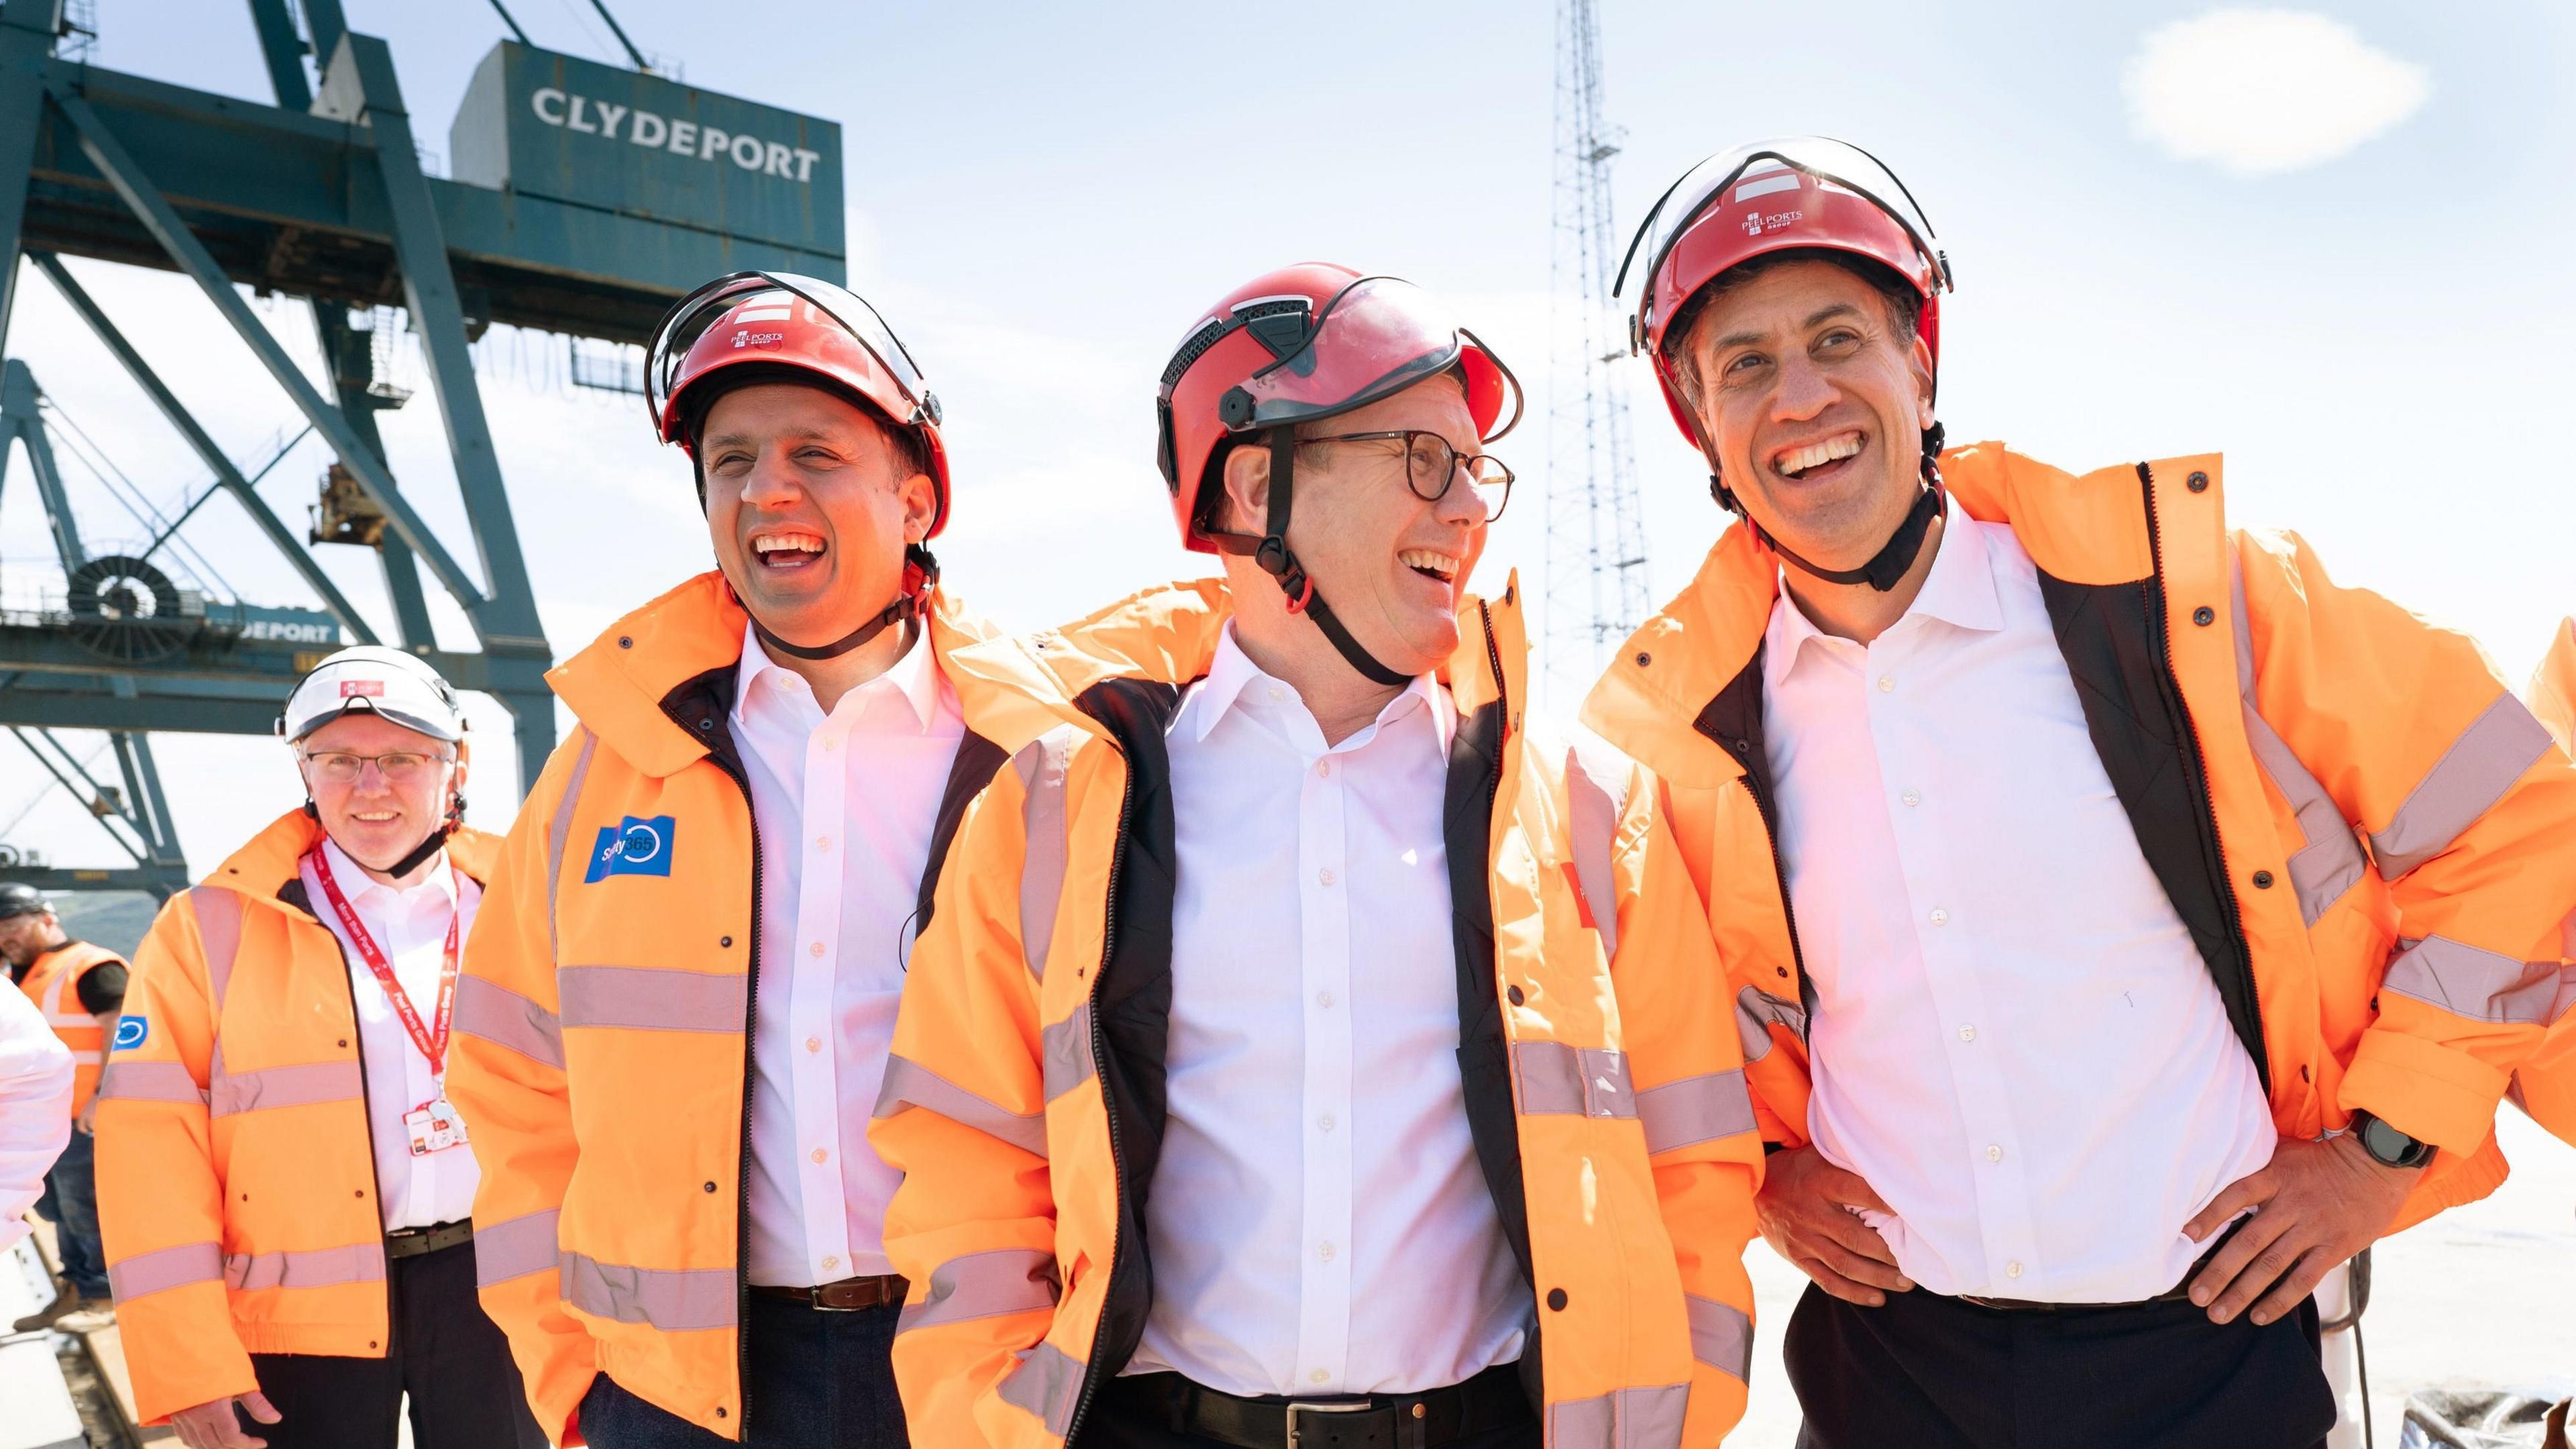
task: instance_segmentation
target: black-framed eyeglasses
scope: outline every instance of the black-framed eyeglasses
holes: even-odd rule
[[[1443,436],[1433,431],[1406,429],[1347,433],[1299,440],[1299,446],[1336,443],[1399,442],[1409,489],[1426,502],[1440,501],[1463,473],[1485,508],[1485,522],[1497,521],[1507,506],[1515,473],[1499,459],[1489,454],[1462,454]]]

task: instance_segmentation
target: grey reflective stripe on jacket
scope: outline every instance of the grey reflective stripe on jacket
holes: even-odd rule
[[[1067,868],[1069,845],[1066,780],[1070,757],[1080,732],[1064,725],[1015,753],[1010,764],[1023,786],[1024,853],[1019,904],[1022,945],[1031,976],[1043,979]]]

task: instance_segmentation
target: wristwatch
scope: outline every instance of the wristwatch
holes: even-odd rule
[[[2434,1145],[2412,1137],[2366,1111],[2356,1111],[2352,1116],[2349,1130],[2374,1160],[2390,1168],[2409,1169],[2423,1166],[2435,1153]]]

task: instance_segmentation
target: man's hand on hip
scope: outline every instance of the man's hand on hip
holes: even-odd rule
[[[277,1424],[283,1416],[257,1390],[235,1397],[229,1397],[175,1412],[169,1419],[185,1449],[265,1449],[266,1440],[244,1432],[234,1410],[237,1403],[255,1421],[264,1424]]]
[[[2313,1292],[2326,1273],[2375,1241],[2394,1219],[2422,1169],[2389,1167],[2372,1158],[2355,1135],[2344,1134],[2323,1142],[2283,1138],[2268,1166],[2229,1185],[2183,1228],[2195,1242],[2206,1241],[2249,1207],[2254,1212],[2197,1275],[2189,1288],[2192,1302],[2207,1307],[2211,1321],[2224,1324],[2251,1307],[2251,1321],[2262,1326],[2285,1316]]]
[[[1829,1163],[1813,1146],[1770,1154],[1755,1205],[1760,1231],[1768,1244],[1831,1295],[1861,1306],[1883,1306],[1886,1292],[1904,1292],[1916,1286],[1898,1270],[1892,1252],[1879,1233],[1857,1215],[1856,1208],[1885,1213],[1891,1211],[1862,1177]]]

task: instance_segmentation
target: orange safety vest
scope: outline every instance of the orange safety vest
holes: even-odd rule
[[[99,1092],[96,1175],[101,1235],[138,1413],[157,1424],[175,1411],[256,1389],[251,1353],[382,1357],[388,1321],[383,1225],[350,970],[336,935],[313,914],[297,863],[324,838],[319,824],[301,808],[279,817],[194,888],[166,902],[135,956],[117,1042]],[[500,840],[477,830],[457,830],[446,845],[456,869],[478,880],[488,877]]]
[[[1170,987],[1169,780],[1163,736],[1182,689],[1207,671],[1231,605],[1223,583],[1211,581],[1150,590],[1062,631],[962,650],[954,667],[997,686],[975,727],[1017,752],[970,809],[909,978],[870,1141],[908,1176],[888,1209],[886,1250],[912,1284],[892,1353],[911,1432],[920,1445],[1053,1449],[1079,1440],[1091,1396],[1130,1360],[1153,1300],[1140,1203],[1160,1130]],[[1715,1444],[1745,1408],[1753,1301],[1743,1265],[1762,1155],[1716,965],[1653,784],[1625,760],[1526,726],[1524,642],[1515,586],[1464,605],[1461,648],[1440,673],[1459,712],[1446,803],[1465,1112],[1502,1230],[1531,1289],[1532,1334],[1521,1364],[1554,1449],[1672,1449]]]
[[[2562,927],[2562,970],[2554,1022],[2542,1044],[2516,1072],[2513,1096],[2535,1120],[2571,1144],[2576,1144],[2576,913],[2571,913]],[[2565,750],[2576,750],[2576,618],[2561,621],[2549,650],[2526,692],[2529,705]]]
[[[2209,454],[2071,475],[1986,443],[1945,453],[1941,466],[1954,503],[1976,519],[2008,525],[2033,560],[2096,747],[2145,857],[2192,935],[2284,1135],[2313,1138],[2363,1108],[2441,1149],[2400,1214],[2399,1227],[2491,1191],[2508,1169],[2491,1136],[2496,1105],[2556,1009],[2560,923],[2576,903],[2576,770],[2466,637],[2437,629],[2376,594],[2336,583],[2298,537],[2226,527],[2221,459]],[[1720,537],[1693,583],[1629,640],[1586,702],[1583,719],[1662,778],[1752,1050],[1747,1071],[1772,1141],[1806,1141],[1808,992],[1771,833],[1760,649],[1779,585],[1776,559],[1739,523]]]
[[[72,1053],[76,1068],[72,1113],[76,1119],[96,1092],[104,1055],[104,1032],[96,1017],[82,1006],[77,991],[79,981],[97,966],[110,963],[125,965],[122,957],[100,945],[74,940],[49,949],[37,958],[17,985],[39,1007],[48,1023]]]
[[[449,1097],[470,1125],[482,1174],[474,1214],[483,1307],[509,1336],[539,1427],[560,1443],[595,1375],[722,1437],[740,1438],[746,1285],[738,1255],[748,1168],[749,1030],[756,997],[758,845],[743,766],[728,723],[748,618],[718,573],[707,572],[630,613],[547,678],[580,723],[545,766],[513,826],[468,943],[455,1006]],[[963,804],[1002,761],[1001,752],[972,733],[973,683],[943,668],[970,712],[933,835],[925,893]],[[930,617],[930,644],[941,658],[991,631],[940,594]]]

